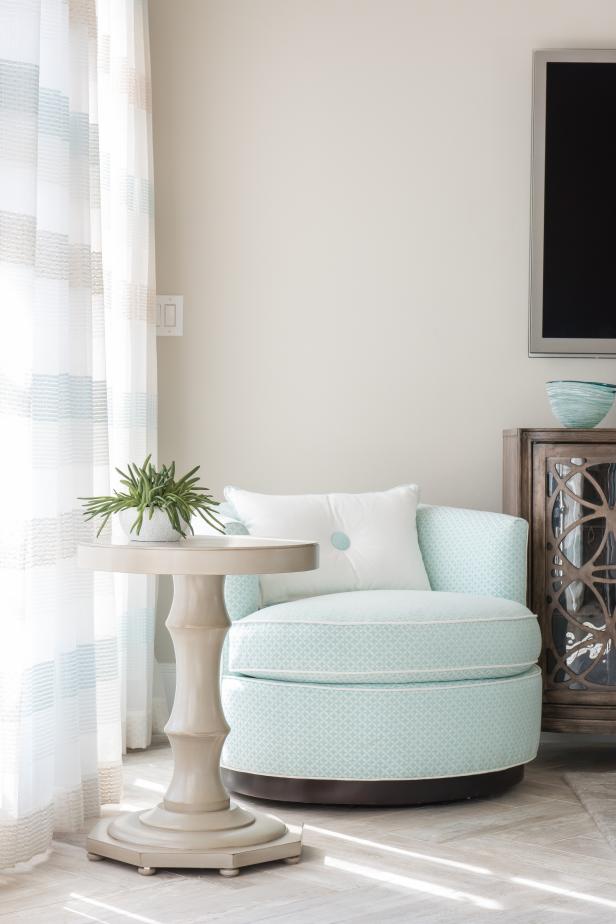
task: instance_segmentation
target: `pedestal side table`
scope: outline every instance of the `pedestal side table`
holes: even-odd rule
[[[173,601],[166,624],[172,637],[176,659],[176,692],[172,712],[165,731],[170,740],[174,761],[173,775],[162,802],[154,808],[99,821],[88,835],[87,848],[89,859],[109,858],[135,865],[141,874],[150,875],[159,867],[186,868],[216,868],[225,876],[237,875],[241,867],[279,859],[296,862],[301,852],[301,833],[293,833],[276,817],[249,811],[231,802],[220,777],[220,754],[229,729],[222,710],[220,694],[220,654],[230,623],[225,607],[223,588],[225,575],[297,572],[318,567],[318,543],[239,536],[221,537],[193,537],[173,543],[101,542],[78,546],[79,566],[93,570],[173,576],[174,590]]]

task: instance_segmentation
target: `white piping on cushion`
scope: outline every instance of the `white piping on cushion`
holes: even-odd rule
[[[344,628],[348,626],[366,626],[370,627],[393,626],[433,626],[461,624],[472,625],[481,623],[502,622],[510,623],[517,620],[538,619],[535,614],[529,612],[524,614],[501,617],[485,617],[466,619],[454,619],[423,621],[422,620],[408,621],[401,620],[384,622],[376,621],[343,622],[335,620],[304,620],[291,618],[278,620],[256,619],[252,620],[253,613],[236,624],[240,628],[249,628],[263,625],[288,627],[298,625],[304,625],[313,627],[324,625],[332,625]]]
[[[284,685],[291,689],[297,689],[303,687],[309,687],[313,690],[360,693],[404,693],[451,690],[460,688],[514,683],[541,678],[541,671],[536,665],[528,671],[511,677],[502,678],[469,680],[468,682],[454,681],[436,682],[432,684],[424,683],[404,685],[400,684],[388,686],[365,685],[367,686],[355,685],[346,687],[338,684],[300,683],[291,683],[261,678],[254,678],[244,675],[228,674],[224,676],[225,680],[272,685],[279,687]]]
[[[363,671],[331,671],[331,676],[343,675],[343,676],[389,674],[401,675],[405,674],[430,673],[442,673],[460,671],[506,669],[520,667],[528,668],[537,663],[534,659],[529,661],[506,664],[482,665],[474,665],[458,667],[424,668],[410,669]],[[252,671],[285,674],[292,674],[311,675],[315,674],[326,675],[326,671],[302,669],[254,668],[242,668],[234,665],[231,670],[241,674]],[[473,679],[466,677],[462,679]]]

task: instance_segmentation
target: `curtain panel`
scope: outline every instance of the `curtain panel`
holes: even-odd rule
[[[93,539],[95,527],[84,521],[78,497],[110,493],[117,480],[113,469],[154,450],[156,441],[156,389],[151,118],[146,0],[0,0],[0,292],[6,324],[0,340],[0,480],[3,497],[0,525],[0,870],[46,852],[54,830],[74,830],[104,802],[120,800],[122,748],[148,746],[151,726],[154,613],[154,588],[146,579],[87,573],[76,567],[76,544]]]

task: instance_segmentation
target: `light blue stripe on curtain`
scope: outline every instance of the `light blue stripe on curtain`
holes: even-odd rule
[[[12,414],[21,414],[34,421],[52,421],[66,418],[99,421],[116,426],[147,429],[155,428],[157,407],[156,396],[143,392],[118,393],[110,392],[106,381],[94,381],[89,377],[64,374],[52,375],[32,375],[27,386],[19,385],[0,373],[0,401]]]

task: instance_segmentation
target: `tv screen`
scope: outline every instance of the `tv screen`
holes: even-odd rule
[[[543,52],[544,59],[535,63],[535,81],[533,157],[533,257],[531,295],[531,353],[616,353],[616,52]],[[598,56],[612,56],[614,60],[582,60]],[[552,60],[573,54],[576,60]]]

